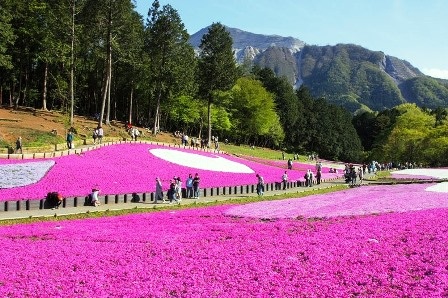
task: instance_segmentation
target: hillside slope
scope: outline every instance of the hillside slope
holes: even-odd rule
[[[56,111],[49,111],[37,110],[30,108],[23,108],[13,109],[5,107],[0,107],[0,147],[4,147],[13,146],[17,137],[21,136],[23,140],[23,147],[45,146],[45,144],[63,143],[69,126],[68,116]],[[90,141],[93,130],[97,125],[97,121],[86,117],[74,116],[74,127],[77,132],[74,139],[81,139],[85,138]],[[103,125],[105,136],[117,138],[129,138],[129,135],[126,133],[124,123],[116,121],[111,121],[111,126]],[[171,143],[175,143],[176,139],[173,135],[165,132],[159,133],[155,138],[143,128],[139,128],[140,131],[145,132],[144,137],[155,141]]]

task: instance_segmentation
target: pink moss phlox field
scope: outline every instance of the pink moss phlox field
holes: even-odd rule
[[[23,199],[43,199],[47,193],[53,191],[58,191],[67,197],[72,196],[84,196],[88,194],[93,186],[99,187],[102,195],[111,194],[121,194],[137,192],[151,192],[155,190],[155,177],[162,178],[164,189],[168,187],[170,179],[174,176],[180,176],[184,182],[189,174],[199,172],[201,179],[200,188],[254,184],[257,180],[254,174],[230,173],[196,169],[194,165],[190,167],[182,166],[160,159],[149,153],[150,148],[169,148],[159,146],[143,144],[122,144],[120,145],[106,146],[96,150],[88,151],[80,155],[71,155],[52,159],[56,162],[53,167],[39,182],[27,186],[4,189],[0,189],[0,200]],[[265,182],[280,182],[284,169],[254,162],[228,155],[219,155],[225,158],[245,165],[264,176]],[[289,171],[290,181],[303,180],[303,172],[297,171]],[[216,154],[184,149],[170,149],[189,152],[215,158]],[[0,164],[9,164],[31,162],[26,160],[0,160]],[[324,173],[323,179],[336,177],[335,174]]]
[[[243,216],[261,218],[290,218],[303,217],[312,218],[316,217],[321,218],[385,213],[390,212],[405,212],[411,210],[419,210],[441,208],[448,208],[448,193],[444,192],[427,191],[428,188],[440,185],[434,184],[381,185],[375,186],[364,186],[331,193],[322,195],[313,195],[302,198],[297,198],[274,201],[265,201],[236,206],[227,211],[227,215],[238,216]]]
[[[223,214],[227,206],[83,220],[51,222],[0,227],[0,297],[302,297],[446,297],[448,293],[448,213],[446,209],[439,209],[317,221],[283,219],[275,220],[261,220],[227,216]]]
[[[249,156],[241,156],[242,158],[264,164],[285,169],[287,169],[287,160],[270,160]],[[315,164],[311,163],[306,163],[293,160],[292,165],[292,170],[300,171],[304,172],[310,169],[315,173],[316,169]],[[331,163],[329,164],[334,164],[335,167],[340,168],[341,164],[334,162],[323,161],[326,163],[322,167],[322,174],[324,175],[329,174],[330,167],[326,164]],[[342,170],[338,170],[339,174],[339,177],[342,176],[341,171]],[[337,176],[334,173],[333,176]]]

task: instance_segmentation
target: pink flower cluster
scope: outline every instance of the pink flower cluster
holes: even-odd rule
[[[246,297],[446,297],[448,293],[448,213],[446,209],[439,209],[316,221],[286,219],[272,220],[224,216],[227,206],[214,207],[85,220],[50,222],[0,227],[0,297]]]
[[[190,167],[175,164],[156,157],[148,152],[151,148],[169,148],[152,145],[142,144],[122,144],[103,147],[99,149],[86,152],[80,155],[71,155],[52,159],[57,162],[48,173],[38,182],[27,186],[4,189],[0,189],[0,200],[29,199],[43,199],[48,192],[57,191],[67,197],[72,196],[84,196],[88,194],[93,186],[99,187],[103,195],[110,194],[118,194],[151,192],[155,190],[155,178],[160,177],[166,189],[169,181],[173,176],[179,176],[184,182],[188,175],[198,172],[201,178],[201,188],[224,186],[233,186],[251,184],[256,184],[255,172],[264,176],[265,182],[279,182],[284,171],[283,169],[227,155],[221,155],[227,159],[243,164],[254,170],[253,174],[233,173],[205,170],[198,170],[193,163]],[[293,170],[288,172],[290,181],[303,180],[303,172]],[[215,154],[185,149],[171,149],[174,150],[185,151],[214,158]],[[26,160],[0,160],[0,164],[9,164],[31,162]],[[325,173],[323,179],[335,177],[335,174]]]
[[[323,195],[313,195],[297,199],[288,199],[277,201],[264,201],[232,207],[227,212],[228,215],[271,219],[278,218],[295,218],[299,217],[314,218],[325,218],[332,217],[377,214],[392,212],[406,212],[412,210],[420,210],[442,208],[448,208],[447,192],[438,192],[430,191],[431,187],[439,185],[433,183],[431,184],[413,184],[364,186],[331,193]]]

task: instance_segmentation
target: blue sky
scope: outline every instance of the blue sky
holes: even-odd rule
[[[448,78],[448,0],[313,0],[208,0],[159,0],[161,7],[168,4],[177,10],[189,34],[192,34],[216,21],[224,25],[259,34],[274,34],[282,36],[291,36],[313,45],[334,45],[340,43],[353,43],[375,51],[382,51],[387,54],[406,60],[426,74],[435,77]],[[145,19],[153,0],[136,0],[137,10]]]

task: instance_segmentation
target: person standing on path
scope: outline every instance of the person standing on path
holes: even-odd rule
[[[73,147],[73,139],[74,139],[72,131],[69,131],[67,134],[66,140],[67,144],[67,148],[70,149],[74,148]]]
[[[93,144],[96,145],[96,141],[98,137],[98,131],[96,127],[93,131],[92,137],[93,139]]]
[[[22,138],[23,137],[19,136],[16,141],[16,146],[15,153],[19,153],[18,152],[20,149],[20,153],[23,154],[22,147]]]
[[[174,199],[174,202],[175,200],[177,204],[180,204],[179,200],[177,199],[176,186],[176,181],[174,180],[170,180],[170,186],[168,191],[169,203],[170,204],[172,204]]]
[[[198,173],[196,173],[194,178],[193,179],[193,193],[194,199],[199,199],[200,190],[199,188],[200,182],[200,178]]]
[[[287,187],[288,177],[287,172],[286,170],[282,176],[283,191],[284,189],[285,191]]]
[[[158,200],[163,200],[161,201],[165,202],[163,195],[163,190],[161,181],[159,177],[157,177],[156,180],[156,190],[154,200],[154,204],[157,204],[158,202]]]
[[[104,131],[102,127],[103,126],[99,126],[97,127],[98,135],[98,141],[100,145],[102,142],[103,137],[104,135]]]
[[[176,193],[176,197],[180,203],[181,200],[182,202],[182,182],[180,177],[177,177],[173,178],[175,182],[176,186],[175,187]]]
[[[262,196],[264,193],[264,180],[262,176],[258,174],[256,174],[257,179],[258,177],[257,186],[257,192],[258,196]]]
[[[321,169],[320,167],[317,171],[316,176],[316,183],[319,185],[321,182],[322,172],[321,174]]]
[[[193,198],[193,179],[192,174],[189,174],[188,178],[186,180],[186,197],[189,199]]]

